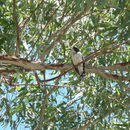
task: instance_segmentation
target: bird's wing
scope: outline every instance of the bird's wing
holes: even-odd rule
[[[83,64],[83,76],[85,73],[85,59],[83,55],[82,60],[84,61]]]
[[[77,67],[73,64],[73,65],[75,69],[75,70],[79,75],[79,71]],[[73,59],[72,62],[73,63]]]
[[[73,64],[76,71],[80,76],[80,74],[78,68]]]

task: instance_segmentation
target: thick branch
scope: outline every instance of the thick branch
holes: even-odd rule
[[[25,59],[19,58],[13,56],[5,55],[0,55],[0,60],[1,62],[11,64],[22,67],[25,69],[32,70],[39,70],[41,71],[46,69],[61,70],[66,70],[59,75],[51,79],[44,80],[40,80],[38,77],[37,73],[35,73],[35,76],[38,82],[46,82],[54,80],[64,75],[71,70],[74,69],[74,66],[69,64],[44,64],[46,63],[42,64],[40,62],[36,61],[30,61]],[[78,64],[77,65],[77,66],[84,62],[89,61],[89,60],[99,56],[108,52],[117,48],[122,45],[127,43],[128,42],[130,41],[126,41],[126,42],[118,44],[119,45],[112,45],[115,43],[112,43],[106,46],[101,49],[94,52],[85,57],[85,60],[81,62]],[[122,79],[120,80],[125,80],[129,81],[130,80],[125,77],[121,77],[117,75],[116,76],[111,74],[105,73],[101,70],[103,69],[96,69],[98,68],[94,69],[93,67],[89,67],[85,69],[87,73],[88,72],[89,72],[98,74],[103,77],[106,78],[117,80]],[[114,66],[114,68],[117,67],[122,66],[126,66],[130,65],[129,62],[127,63],[121,63],[119,66],[119,64]],[[110,50],[109,47],[111,46],[112,46]],[[107,50],[108,48],[109,50],[109,51]],[[108,69],[107,66],[106,68]]]
[[[12,56],[4,55],[0,55],[0,61],[6,63],[22,67],[25,69],[30,70],[39,70],[41,71],[46,69],[59,70],[65,70],[64,72],[57,76],[51,79],[43,80],[41,80],[39,79],[37,74],[35,72],[36,79],[40,82],[46,82],[57,79],[58,78],[62,76],[63,75],[64,75],[71,70],[74,69],[73,65],[71,64],[43,64],[32,61],[27,60],[20,58],[19,58]],[[103,69],[91,67],[86,66],[85,72],[86,70],[86,72],[95,73],[105,78],[107,78],[117,80],[125,80],[129,81],[130,80],[125,77],[121,77],[117,75],[113,75],[108,73],[105,73],[101,70]],[[106,69],[111,68],[109,69],[114,68],[122,66],[130,66],[130,62],[126,62],[128,63],[122,63],[115,65],[111,67],[106,67]],[[90,58],[95,57],[95,52],[93,55],[89,55],[87,58],[87,60],[92,59]],[[78,64],[78,65],[82,63],[82,62]],[[105,70],[105,67],[104,68]]]
[[[42,64],[40,62],[28,60],[22,58],[18,58],[14,56],[4,55],[0,55],[0,62],[6,63],[17,66],[21,67],[28,70],[37,70],[42,71],[47,69],[54,70],[60,70],[67,69],[71,66],[73,65],[68,64],[64,65],[66,64],[44,64],[46,63]]]
[[[3,75],[7,73],[15,73],[17,71],[13,70],[5,69],[0,69],[0,75]]]
[[[43,64],[39,62],[35,61],[27,60],[22,58],[18,58],[14,56],[4,55],[1,54],[0,57],[0,62],[6,63],[18,66],[28,70],[38,70],[42,71],[47,69],[54,70],[66,70],[73,66],[72,64],[45,64],[45,63]],[[125,67],[130,66],[130,62],[124,62],[126,63],[121,63],[111,66],[101,67],[97,67],[97,69],[106,70],[111,70],[116,69],[120,67]],[[98,54],[93,54],[91,55],[86,56],[87,60],[91,59],[92,58],[96,55]],[[90,68],[90,69],[93,67],[91,67],[87,68],[86,67],[86,71]]]

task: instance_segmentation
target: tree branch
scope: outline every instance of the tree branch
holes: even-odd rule
[[[110,51],[112,52],[107,52],[110,53],[130,53],[130,51]]]
[[[99,74],[101,77],[109,79],[116,80],[126,81],[130,81],[130,79],[124,76],[119,76],[115,74],[105,73],[101,71],[98,71],[97,74]]]
[[[36,62],[38,61],[33,61],[21,58],[18,58],[14,56],[6,55],[3,54],[3,56],[1,53],[0,58],[0,62],[6,63],[17,66],[21,67],[28,70],[37,70],[42,71],[47,69],[54,70],[61,70],[65,69],[64,70],[69,68],[71,66],[73,65],[68,64],[64,65],[66,64],[44,64],[46,63],[42,64],[40,61]]]
[[[90,120],[86,121],[85,125],[79,127],[77,130],[84,130],[90,127],[90,125],[93,125],[97,123],[99,119],[100,118],[95,119],[91,118],[93,119],[88,119]]]
[[[3,75],[7,73],[15,73],[17,71],[13,70],[5,69],[0,69],[0,75]]]
[[[123,62],[125,63],[121,63],[111,66],[107,66],[103,67],[105,66],[100,67],[96,67],[99,69],[104,70],[114,70],[121,67],[125,67],[130,66],[130,62]]]
[[[59,75],[53,78],[45,80],[40,80],[38,77],[37,73],[35,73],[36,80],[39,82],[46,82],[54,80],[58,78],[59,78],[64,75],[71,70],[74,69],[74,66],[71,64],[41,64],[40,61],[35,61],[27,60],[22,58],[18,58],[14,56],[4,55],[0,55],[0,61],[6,63],[11,64],[22,67],[25,69],[30,70],[38,70],[42,71],[47,69],[58,70],[66,70]],[[124,42],[120,44],[114,46],[113,44],[115,43],[112,43],[102,48],[101,49],[94,52],[85,57],[85,60],[76,65],[77,66],[83,63],[84,62],[89,61],[89,60],[99,56],[108,52],[115,49],[124,44],[128,42],[127,40],[126,42]],[[93,67],[91,68],[86,66],[86,72],[96,73],[104,77],[105,78],[110,78],[116,80],[120,79],[124,80],[128,80],[128,81],[130,80],[125,77],[113,76],[110,75],[112,74],[107,74],[103,72],[102,73],[102,68],[96,69],[96,71]],[[130,65],[128,61],[127,63],[121,63],[112,67],[108,67],[111,69],[112,68],[116,68],[120,66],[128,66]],[[107,66],[106,69],[108,69]],[[112,46],[111,48],[109,47]],[[105,70],[105,67],[104,68]]]
[[[45,55],[49,53],[50,51],[57,43],[58,42],[61,40],[64,35],[68,30],[75,22],[81,18],[82,18],[82,17],[86,12],[87,11],[90,9],[93,4],[94,4],[95,0],[92,1],[94,2],[90,3],[92,4],[86,7],[86,5],[83,10],[83,11],[78,12],[80,13],[75,12],[71,18],[65,23],[63,27],[54,34],[55,37],[56,35],[56,38],[52,40],[54,41],[51,43],[52,44],[48,46],[45,50],[43,54],[42,54],[40,59],[44,59]]]
[[[26,57],[28,57],[34,50],[35,44],[36,46],[37,40],[38,42],[41,36],[42,38],[43,32],[46,28],[47,30],[47,28],[50,24],[55,16],[57,11],[59,8],[60,7],[56,8],[54,12],[52,13],[50,17],[52,18],[45,24],[44,28],[42,28],[41,32],[38,36],[38,37],[36,41],[32,47],[31,51],[29,53]],[[37,52],[38,50],[39,52],[39,50],[41,47],[41,45],[38,49],[37,47],[37,51],[32,55],[34,56],[31,56],[31,60],[32,59],[36,56]],[[42,47],[43,48],[44,45],[42,45]]]
[[[38,86],[39,85],[37,82],[36,84],[32,83],[12,83],[9,85],[14,86]],[[55,87],[80,87],[82,86],[72,85],[56,85],[44,84],[40,84],[42,86],[46,86]]]
[[[19,29],[20,31],[19,27],[17,14],[16,11],[17,6],[16,8],[17,4],[16,6],[16,0],[13,0],[13,18],[15,23],[16,33],[16,38],[17,36],[16,40],[17,38],[16,43],[16,50],[15,54],[18,58],[19,57],[20,49],[20,33]]]
[[[41,130],[43,126],[42,126],[44,121],[45,115],[45,109],[48,102],[48,98],[53,92],[56,88],[55,87],[51,89],[45,96],[45,98],[42,106],[41,107],[40,113],[40,117],[37,127],[36,126],[35,130]]]

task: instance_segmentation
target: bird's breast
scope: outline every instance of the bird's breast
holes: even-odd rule
[[[80,54],[76,54],[72,55],[73,64],[76,65],[81,62],[83,61],[82,55]]]

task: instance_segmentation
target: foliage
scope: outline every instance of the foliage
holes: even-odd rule
[[[119,129],[129,129],[128,115],[129,105],[128,103],[130,82],[121,79],[115,80],[115,78],[108,79],[102,75],[99,76],[94,70],[97,67],[102,67],[113,66],[120,63],[129,63],[130,61],[130,11],[130,7],[129,0],[50,0],[10,0],[6,1],[2,0],[0,2],[0,53],[12,56],[16,55],[16,50],[19,52],[19,56],[25,60],[34,61],[40,60],[43,64],[63,64],[71,65],[70,48],[73,46],[77,46],[86,57],[99,49],[100,54],[86,61],[86,68],[92,67],[93,72],[86,72],[86,77],[84,81],[80,81],[79,77],[74,70],[72,70],[60,77],[47,83],[38,81],[33,71],[37,73],[40,79],[49,79],[54,77],[65,71],[60,69],[49,70],[47,69],[43,71],[39,69],[31,71],[31,65],[29,70],[21,66],[22,62],[19,65],[13,64],[13,60],[17,58],[12,58],[12,62],[1,61],[0,68],[1,79],[0,92],[0,121],[3,126],[9,124],[11,128],[18,129],[21,124],[32,129],[73,129]],[[111,69],[101,70],[114,75],[124,76],[130,79],[130,64],[126,66],[121,66],[113,70]],[[117,46],[116,49],[112,47]],[[20,48],[18,46],[20,43]]]

